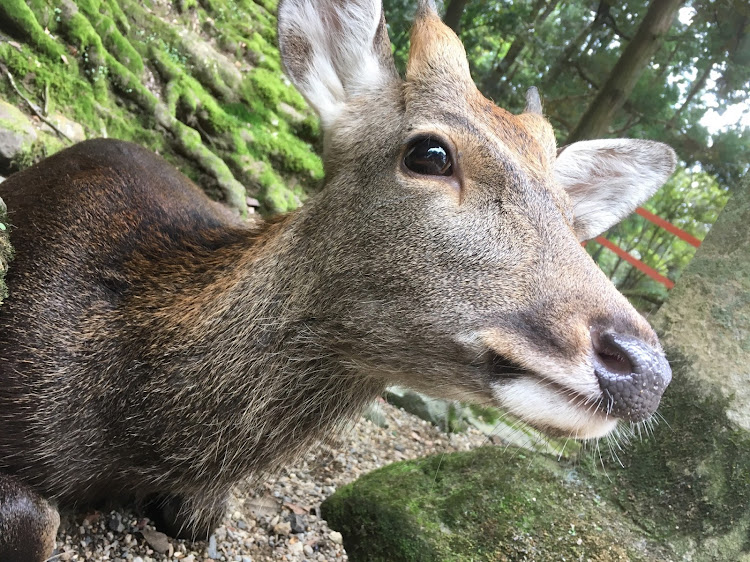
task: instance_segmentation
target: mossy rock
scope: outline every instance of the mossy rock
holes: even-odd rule
[[[12,249],[9,240],[9,228],[7,224],[7,217],[6,206],[2,199],[0,199],[0,305],[7,295],[7,291],[4,278],[7,271],[9,262],[12,256]]]
[[[548,457],[514,449],[487,447],[466,453],[457,453],[398,463],[380,469],[339,490],[323,504],[322,511],[330,526],[342,533],[349,558],[354,561],[511,561],[530,560],[543,561],[582,560],[609,561],[670,560],[669,552],[648,538],[638,525],[620,512],[616,505],[584,482],[574,469],[564,467]]]

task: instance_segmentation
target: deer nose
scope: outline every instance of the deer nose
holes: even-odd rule
[[[592,340],[594,351],[594,370],[604,397],[603,409],[616,418],[634,422],[643,421],[655,412],[662,395],[672,378],[671,368],[663,354],[645,342],[633,336],[610,332],[601,333],[592,332]]]

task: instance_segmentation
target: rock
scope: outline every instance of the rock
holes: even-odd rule
[[[158,553],[163,554],[168,552],[170,548],[170,541],[166,534],[154,530],[144,529],[142,533],[147,543]]]
[[[460,431],[466,427],[463,414],[464,407],[455,401],[435,399],[413,391],[394,386],[389,388],[386,394],[386,400],[390,403],[402,408],[406,411],[432,423],[446,432]]]
[[[290,540],[288,548],[292,554],[302,554],[304,550],[304,546],[302,542],[295,538]]]
[[[227,99],[236,99],[236,92],[240,86],[243,78],[242,74],[226,55],[218,51],[209,43],[196,34],[188,30],[184,30],[180,33],[182,45],[195,66],[195,72],[202,76],[207,83],[221,95]]]
[[[341,533],[337,531],[332,531],[329,533],[329,537],[334,543],[339,544],[343,544],[343,538],[342,533]]]
[[[216,536],[212,534],[209,539],[208,544],[206,550],[206,555],[210,558],[217,560],[221,556],[217,549],[217,543]]]
[[[330,533],[330,538],[335,541],[342,536],[348,557],[353,562],[371,560],[414,562],[440,560],[626,560],[635,561],[671,560],[662,546],[646,537],[641,526],[617,508],[617,503],[599,494],[584,482],[570,469],[545,456],[514,448],[484,447],[468,453],[455,453],[396,463],[377,470],[342,488],[322,504],[323,517],[341,533]]]
[[[59,113],[52,113],[46,118],[52,123],[69,139],[74,142],[80,142],[86,139],[86,135],[83,127],[78,123]],[[48,125],[44,123],[42,130],[51,134],[58,134]]]
[[[288,120],[294,123],[299,123],[305,120],[307,116],[295,108],[284,102],[280,102],[278,105],[279,112],[283,114]]]
[[[31,146],[37,139],[37,134],[29,117],[12,105],[0,100],[0,168],[5,169],[9,168],[10,164],[25,152],[29,150]]]
[[[296,534],[299,533],[304,533],[306,530],[306,523],[305,519],[303,515],[295,514],[293,513],[288,516],[288,520],[291,528],[291,532]]]
[[[125,530],[125,526],[122,521],[122,517],[120,513],[116,512],[112,512],[108,520],[107,525],[110,530],[117,533],[121,533]]]
[[[283,521],[276,524],[272,526],[273,533],[277,535],[287,536],[291,534],[291,524],[287,521]]]
[[[610,485],[620,488],[624,508],[641,512],[644,528],[669,537],[680,559],[702,562],[712,560],[750,561],[750,358],[750,183],[749,175],[732,188],[729,201],[657,314],[651,319],[674,371],[673,381],[664,396],[657,416],[665,421],[654,425],[648,435],[617,453],[625,468],[613,462],[606,466]]]
[[[378,402],[372,402],[368,407],[364,413],[363,416],[368,420],[377,426],[384,428],[388,427],[387,419],[384,414],[383,409]]]

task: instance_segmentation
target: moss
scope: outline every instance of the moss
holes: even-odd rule
[[[648,437],[617,453],[624,467],[608,466],[608,480],[599,477],[602,487],[608,486],[624,508],[652,534],[670,542],[679,554],[696,561],[750,559],[750,412],[747,406],[748,365],[750,361],[750,234],[746,226],[750,218],[750,177],[736,187],[732,198],[706,238],[666,303],[652,321],[660,336],[674,372],[673,381],[666,392],[659,411],[663,420]]]
[[[275,27],[275,3],[246,0],[215,0],[175,2],[176,11],[165,17],[163,5],[145,6],[133,0],[73,0],[49,4],[41,0],[3,2],[0,13],[11,14],[0,26],[27,40],[17,49],[0,41],[0,56],[31,99],[41,102],[47,91],[49,110],[59,112],[81,123],[88,136],[108,136],[134,141],[155,150],[177,164],[190,177],[197,179],[208,192],[216,193],[239,209],[244,209],[245,183],[267,212],[283,212],[298,206],[323,176],[322,164],[314,149],[320,135],[317,120],[298,93],[281,74]],[[0,80],[0,98],[18,104],[21,100]],[[196,35],[195,18],[201,22],[201,36]],[[216,53],[217,46],[229,50]],[[45,25],[52,33],[44,33]]]
[[[637,524],[619,514],[616,507],[579,480],[576,473],[543,456],[529,455],[515,449],[483,448],[472,452],[452,454],[395,464],[376,471],[341,489],[322,505],[323,515],[332,527],[342,532],[350,560],[440,560],[463,561],[496,560],[588,560],[609,561],[668,560],[668,552],[644,536]]]
[[[0,28],[5,29],[24,40],[29,41],[45,55],[52,58],[59,58],[64,52],[63,48],[45,33],[31,9],[23,0],[4,0],[0,4]]]
[[[12,249],[9,238],[10,227],[7,221],[7,210],[4,202],[0,198],[0,305],[7,296],[7,289],[4,280],[5,275],[7,271],[9,263],[12,258]]]
[[[282,101],[303,112],[307,107],[303,98],[296,89],[290,88],[288,84],[281,78],[279,74],[264,68],[256,68],[250,74],[248,78],[250,85],[249,89],[244,91],[245,99],[251,99],[249,95],[256,95],[262,100],[266,102],[267,106],[273,109],[277,108]]]

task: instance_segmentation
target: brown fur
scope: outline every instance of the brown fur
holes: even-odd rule
[[[630,334],[658,348],[653,332],[582,250],[575,236],[570,199],[551,177],[556,148],[551,127],[539,114],[512,115],[483,98],[471,84],[461,42],[424,9],[416,24],[406,81],[401,83],[390,64],[377,91],[357,90],[325,133],[326,188],[298,212],[252,228],[231,219],[161,158],[130,144],[105,139],[82,143],[8,179],[0,188],[9,210],[17,256],[7,280],[11,293],[0,314],[0,473],[10,474],[46,497],[65,505],[85,505],[102,499],[157,494],[186,501],[183,515],[199,514],[193,533],[204,533],[230,488],[242,478],[273,471],[358,412],[390,383],[405,384],[438,395],[493,403],[497,356],[542,378],[549,365],[561,372],[591,356],[590,327]],[[419,132],[442,136],[455,148],[457,173],[448,179],[413,175],[402,164],[406,141]],[[290,32],[281,50],[296,82],[305,82],[312,44]],[[387,39],[382,17],[374,40],[379,64],[388,65],[382,42]]]

